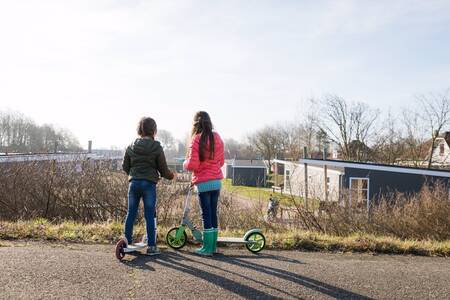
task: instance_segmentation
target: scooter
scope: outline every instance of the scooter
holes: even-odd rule
[[[148,239],[147,232],[142,238],[141,242],[136,243],[128,245],[126,239],[122,238],[117,242],[115,251],[116,257],[118,260],[122,260],[128,252],[129,253],[137,252],[146,248],[147,248],[148,243]],[[156,226],[157,222],[156,215],[154,219],[155,225],[155,231],[153,236],[156,238]]]
[[[122,260],[125,256],[125,254],[130,253],[137,252],[147,247],[147,240],[146,235],[142,238],[141,242],[128,245],[125,239],[120,239],[116,245],[115,253],[118,260]]]
[[[169,230],[166,236],[166,243],[172,248],[176,250],[183,248],[186,244],[188,240],[186,232],[186,228],[189,228],[195,241],[201,243],[203,240],[202,232],[196,228],[189,218],[190,207],[192,195],[192,188],[191,186],[185,199],[184,206],[183,216],[181,224],[179,227],[175,227]],[[219,237],[217,241],[219,243],[240,244],[245,245],[248,250],[253,253],[257,253],[264,249],[266,242],[265,236],[263,234],[261,229],[255,228],[246,232],[242,238],[232,237]]]

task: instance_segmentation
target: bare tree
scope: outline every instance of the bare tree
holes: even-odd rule
[[[224,140],[225,152],[225,158],[228,159],[233,159],[235,158],[240,159],[250,159],[254,158],[258,155],[257,154],[248,143],[242,142],[237,141],[233,139],[226,139]]]
[[[279,154],[279,158],[296,160],[300,158],[301,138],[301,133],[302,135],[301,129],[298,124],[292,123],[287,123],[283,125],[278,125],[275,133],[278,135],[278,139],[280,143]]]
[[[166,151],[169,151],[174,149],[175,147],[175,140],[171,132],[168,131],[163,129],[158,129],[157,136],[158,140],[159,140]]]
[[[434,151],[436,147],[435,143],[440,134],[444,127],[450,125],[450,99],[449,95],[450,89],[445,92],[446,93],[438,94],[421,95],[417,97],[417,99],[421,106],[421,111],[420,115],[423,120],[427,124],[429,133],[431,137],[431,143],[427,166],[428,168],[432,167],[433,160],[432,160]]]
[[[377,135],[376,139],[372,148],[373,152],[373,157],[371,158],[375,161],[390,164],[394,164],[401,160],[405,160],[406,148],[406,144],[404,136],[403,138],[402,126],[400,126],[397,118],[389,111],[386,117],[383,121],[383,125],[380,129],[379,135]]]
[[[269,166],[272,166],[272,162],[274,158],[276,158],[280,148],[280,139],[277,133],[277,129],[271,126],[267,126],[259,130],[249,136],[249,142],[251,146],[255,148],[256,152],[262,156],[264,160],[266,160]]]
[[[70,131],[62,129],[58,129],[51,125],[44,125],[40,126],[35,124],[34,121],[17,112],[0,112],[0,152],[52,152],[56,149],[60,151],[79,151],[81,148],[78,141]]]
[[[426,139],[426,129],[418,113],[414,111],[405,109],[403,113],[403,125],[405,129],[405,135],[404,139],[405,149],[404,157],[411,162],[413,166],[418,167],[423,165],[424,159],[428,150],[425,143]]]
[[[331,94],[319,102],[320,108],[319,107],[320,114],[317,123],[319,129],[327,136],[329,140],[337,145],[344,159],[352,159],[360,161],[366,158],[367,154],[368,144],[374,138],[375,130],[375,123],[379,115],[379,111],[370,108],[367,104],[359,102],[353,103],[348,103],[345,99]]]

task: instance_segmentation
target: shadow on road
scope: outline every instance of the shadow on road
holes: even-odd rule
[[[123,260],[120,262],[129,267],[140,270],[153,271],[155,271],[155,269],[146,263],[149,261],[148,256],[144,256],[136,253],[129,253],[128,255],[136,257],[134,259],[130,260]]]
[[[305,264],[305,263],[298,260],[287,257],[263,253],[260,253],[252,255],[247,254],[243,255],[235,255],[231,256],[232,257],[237,259],[239,258],[243,258],[251,260],[271,259],[280,262],[286,262],[296,264]],[[215,254],[214,258],[231,257],[224,255],[220,253],[216,254]]]
[[[156,263],[169,268],[186,273],[209,282],[238,295],[245,298],[250,299],[261,298],[272,298],[274,297],[264,292],[222,276],[215,274],[193,266],[181,263],[184,260],[188,261],[192,261],[195,263],[199,263],[176,253],[170,252],[166,252],[161,257],[154,261]]]
[[[204,270],[201,266],[212,268],[245,279],[289,297],[300,299],[298,295],[293,294],[261,281],[256,277],[249,277],[230,269],[218,266],[217,261],[229,264],[238,268],[243,268],[248,269],[294,283],[336,299],[372,299],[372,298],[359,294],[301,275],[282,269],[263,264],[263,260],[271,260],[275,262],[286,262],[300,265],[305,263],[297,260],[275,255],[268,254],[252,255],[218,255],[211,258],[204,258],[200,261],[196,259],[192,259],[188,256],[199,257],[194,254],[187,251],[173,252],[167,251],[156,257],[152,257],[137,255],[134,260],[122,262],[127,266],[144,270],[149,270],[154,271],[155,269],[147,264],[149,261],[171,269],[182,272],[209,282],[242,297],[250,299],[259,298],[274,298],[274,295],[265,292],[223,276]]]
[[[243,268],[247,268],[252,269],[258,272],[262,272],[268,275],[280,278],[303,286],[334,298],[339,299],[345,298],[346,299],[374,299],[369,297],[336,287],[320,281],[304,276],[281,269],[264,265],[258,264],[241,259],[235,256],[223,256],[218,258],[218,260]]]

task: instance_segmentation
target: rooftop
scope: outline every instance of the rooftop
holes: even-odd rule
[[[266,166],[263,160],[234,160],[233,163],[233,167],[238,167],[245,168],[243,167],[261,168],[266,168]]]
[[[450,170],[433,169],[429,169],[413,167],[391,165],[383,164],[368,162],[359,162],[351,161],[333,160],[311,159],[300,159],[300,163],[304,163],[314,165],[324,166],[325,165],[334,167],[349,168],[364,169],[382,171],[404,173],[423,175],[430,176],[445,177],[450,178]]]

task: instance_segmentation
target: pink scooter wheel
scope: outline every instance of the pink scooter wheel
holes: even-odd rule
[[[125,256],[125,254],[124,249],[127,245],[125,241],[126,240],[120,239],[116,245],[115,253],[118,260],[122,260]]]

